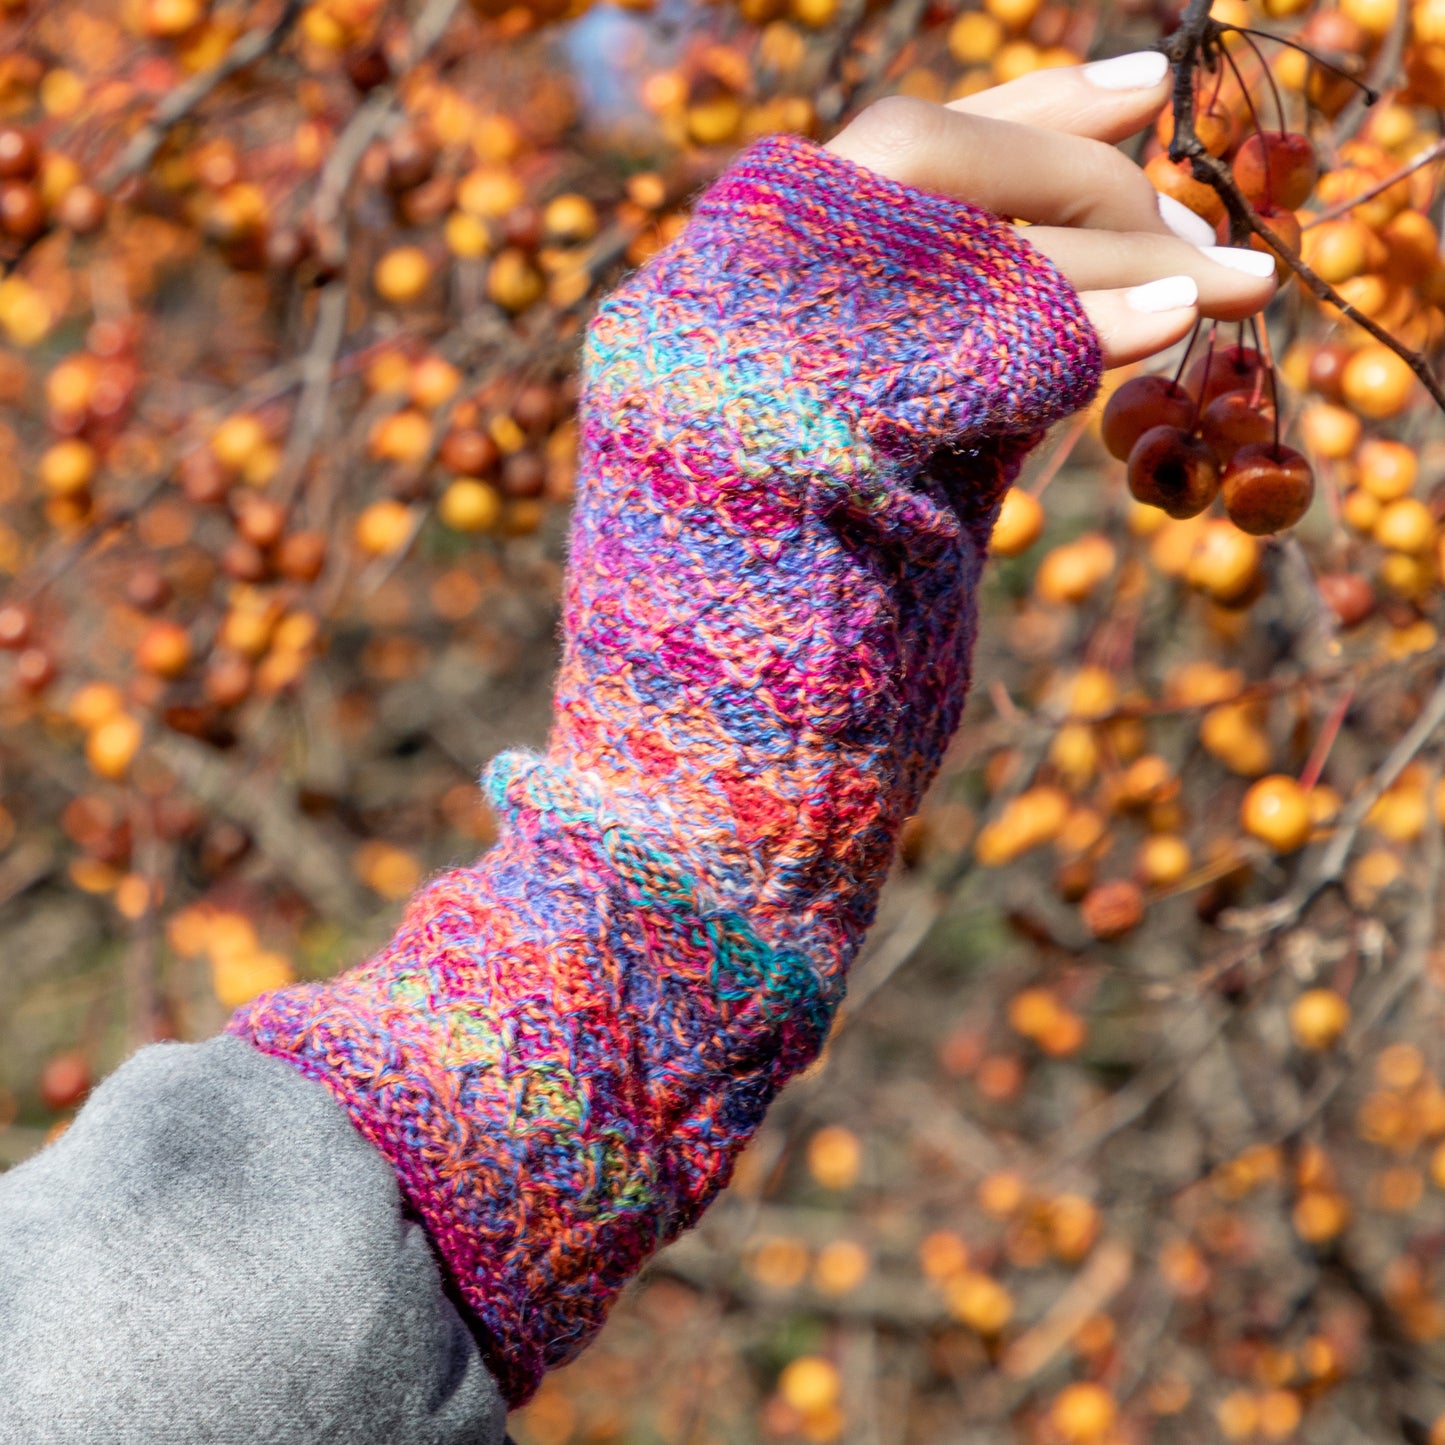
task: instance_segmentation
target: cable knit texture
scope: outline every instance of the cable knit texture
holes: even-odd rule
[[[286,987],[241,1010],[231,1030],[325,1084],[392,1164],[478,1324],[505,1395],[516,1405],[597,1331],[618,1291],[649,1254],[693,1222],[719,1190],[780,1085],[817,1055],[873,909],[903,820],[916,805],[961,714],[974,627],[973,593],[1001,492],[1042,428],[1088,401],[1100,375],[1099,346],[1070,287],[1012,228],[974,207],[890,183],[804,140],[774,136],[749,148],[700,201],[685,233],[605,301],[589,332],[584,363],[581,484],[573,526],[555,726],[546,754],[508,753],[492,763],[484,783],[505,824],[500,842],[473,865],[436,877],[416,894],[393,941],[371,961],[329,983]]]

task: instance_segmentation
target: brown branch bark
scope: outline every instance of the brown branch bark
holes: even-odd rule
[[[281,44],[305,7],[305,0],[287,0],[282,12],[270,27],[247,32],[238,38],[214,67],[198,74],[169,93],[152,114],[150,119],[132,139],[101,182],[101,189],[112,192],[125,181],[147,169],[172,129],[189,115],[225,81],[271,53]]]

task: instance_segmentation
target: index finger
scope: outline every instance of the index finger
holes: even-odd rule
[[[1131,232],[1164,233],[1168,230],[1160,216],[1158,194],[1141,169],[1108,142],[900,96],[892,96],[874,104],[834,138],[828,148],[881,175],[904,184],[962,199],[1003,216],[1049,225],[1084,226]],[[1121,102],[1119,113],[1137,113],[1131,101]]]
[[[1138,132],[1157,117],[1170,93],[1170,72],[1167,58],[1159,51],[1142,51],[1080,66],[1037,70],[1015,80],[948,103],[949,109],[1086,137],[1113,144]]]

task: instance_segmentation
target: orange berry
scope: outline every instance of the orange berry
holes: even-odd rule
[[[578,194],[568,193],[555,198],[545,206],[542,219],[543,229],[551,240],[564,244],[578,244],[592,239],[598,231],[598,219],[596,209],[590,201]]]
[[[1021,991],[1010,1000],[1007,1015],[1010,1027],[1026,1038],[1035,1038],[1046,1030],[1058,1015],[1059,1005],[1053,994],[1045,988],[1029,988]]]
[[[1065,723],[1055,734],[1050,744],[1048,758],[1067,783],[1076,788],[1084,786],[1093,776],[1098,767],[1099,749],[1092,727],[1082,723]]]
[[[1226,210],[1223,202],[1213,188],[1195,178],[1188,162],[1173,162],[1162,152],[1146,163],[1145,172],[1155,189],[1179,202],[1213,225],[1217,225],[1225,218]]]
[[[122,710],[125,701],[119,689],[108,683],[92,682],[79,688],[68,705],[67,712],[72,721],[85,730],[90,731]]]
[[[1189,583],[1224,605],[1239,604],[1251,594],[1259,579],[1261,545],[1256,538],[1241,531],[1229,521],[1212,519],[1205,522],[1198,535],[1190,554],[1185,575]]]
[[[456,367],[439,356],[429,355],[420,359],[412,368],[410,379],[410,398],[416,406],[426,411],[434,410],[449,401],[460,390],[461,374]]]
[[[1044,511],[1037,499],[1028,493],[1012,486],[1005,495],[990,539],[990,550],[999,556],[1012,557],[1024,551],[1036,541],[1042,532],[1044,523]]]
[[[429,453],[433,438],[433,422],[421,412],[411,408],[406,408],[378,420],[371,429],[368,439],[368,449],[372,457],[378,460],[407,464],[420,462]]]
[[[1306,264],[1331,285],[1337,286],[1365,272],[1368,266],[1371,233],[1364,223],[1352,217],[1343,217],[1308,228],[1301,235],[1301,255]]]
[[[1346,408],[1321,401],[1307,405],[1300,419],[1301,435],[1307,449],[1322,458],[1337,460],[1349,457],[1355,450],[1360,440],[1362,425],[1359,418]]]
[[[391,555],[401,550],[410,540],[413,530],[414,518],[411,509],[398,500],[387,499],[373,503],[364,509],[356,521],[354,535],[357,546],[362,552],[376,556]]]
[[[424,294],[432,278],[432,265],[425,252],[417,246],[402,246],[387,252],[376,264],[373,274],[373,285],[381,299],[392,304],[402,305],[414,302]]]
[[[476,260],[488,256],[492,249],[492,238],[484,222],[466,212],[458,211],[448,216],[443,228],[443,237],[450,253],[461,260]]]
[[[1117,556],[1113,546],[1102,534],[1092,533],[1052,549],[1043,557],[1036,572],[1034,585],[1037,596],[1045,602],[1061,604],[1077,604],[1085,601],[1114,570]]]
[[[1296,997],[1290,1009],[1289,1020],[1292,1034],[1300,1047],[1313,1051],[1320,1051],[1330,1048],[1344,1032],[1350,1021],[1349,1003],[1337,991],[1327,988],[1313,988]]]
[[[968,1247],[961,1237],[951,1231],[941,1230],[927,1235],[918,1246],[919,1265],[926,1278],[935,1281],[945,1280],[963,1271],[967,1266],[969,1259]]]
[[[380,840],[373,839],[361,844],[353,859],[353,868],[358,878],[369,888],[384,898],[398,900],[405,898],[416,888],[421,879],[422,871],[415,857],[405,850]]]
[[[1416,497],[1406,496],[1384,505],[1374,529],[1375,541],[1394,551],[1415,554],[1426,552],[1431,546],[1435,536],[1434,520],[1429,508]]]
[[[1172,703],[1185,707],[1213,703],[1220,703],[1235,698],[1244,686],[1244,674],[1237,669],[1221,667],[1209,660],[1201,658],[1179,664],[1166,677],[1164,685],[1165,697]]]
[[[40,480],[48,491],[58,497],[73,497],[85,492],[93,478],[97,467],[97,459],[94,449],[87,443],[78,439],[68,439],[51,445],[40,457],[38,467]]]
[[[1041,8],[1041,0],[984,0],[984,11],[1003,26],[1014,31],[1021,31],[1031,23]]]
[[[1340,13],[1356,24],[1373,40],[1381,39],[1388,33],[1404,0],[1340,0],[1339,9]]]
[[[872,1266],[868,1251],[854,1241],[841,1239],[829,1242],[820,1249],[813,1270],[813,1282],[821,1293],[831,1296],[841,1296],[850,1292],[863,1282]]]
[[[809,1171],[820,1186],[833,1191],[847,1191],[856,1183],[862,1165],[862,1147],[857,1135],[852,1131],[841,1126],[827,1126],[817,1131],[809,1141],[807,1155]]]
[[[1186,841],[1176,833],[1151,834],[1141,845],[1136,860],[1136,871],[1141,881],[1149,888],[1166,888],[1178,882],[1187,875],[1192,861],[1190,849]]]
[[[1104,668],[1092,665],[1083,667],[1064,681],[1061,687],[1061,698],[1071,719],[1088,721],[1104,717],[1116,707],[1118,702],[1118,686],[1113,674]]]
[[[448,485],[438,502],[438,515],[444,524],[456,531],[470,533],[494,532],[501,522],[504,509],[503,498],[497,488],[488,483],[471,478],[458,478]]]
[[[189,665],[192,655],[191,641],[187,630],[176,622],[158,621],[151,624],[143,635],[136,649],[136,664],[143,671],[165,678],[175,678],[182,674]]]
[[[1047,1027],[1038,1035],[1036,1042],[1041,1051],[1050,1057],[1059,1058],[1068,1057],[1078,1052],[1087,1038],[1087,1028],[1083,1019],[1067,1009],[1061,1009]]]
[[[1349,1207],[1347,1201],[1339,1195],[1325,1189],[1309,1189],[1301,1193],[1292,1212],[1292,1224],[1300,1238],[1309,1244],[1323,1244],[1337,1237],[1349,1223]]]
[[[830,1408],[836,1404],[841,1394],[841,1379],[835,1365],[819,1356],[805,1356],[794,1360],[785,1367],[779,1379],[779,1393],[796,1410],[806,1415]]]
[[[1102,1386],[1092,1382],[1079,1382],[1067,1386],[1055,1399],[1050,1409],[1050,1421],[1062,1439],[1072,1445],[1093,1445],[1110,1435],[1117,1421],[1118,1411],[1113,1397]]]
[[[540,300],[545,291],[545,282],[524,251],[510,248],[499,253],[493,261],[487,277],[487,292],[490,298],[508,312],[519,313]]]
[[[1393,842],[1402,843],[1414,841],[1424,832],[1428,816],[1428,803],[1423,787],[1398,784],[1382,794],[1367,814],[1366,821],[1374,829]]]
[[[217,461],[230,472],[238,473],[244,470],[255,455],[267,442],[266,430],[255,416],[243,413],[227,417],[211,436],[209,443],[210,451]]]
[[[125,776],[142,740],[143,730],[140,722],[130,715],[122,712],[112,715],[93,729],[87,738],[86,755],[88,764],[98,776],[112,780],[119,780]]]
[[[1003,45],[1005,33],[1001,21],[985,11],[965,11],[954,20],[948,32],[947,42],[950,53],[959,64],[965,66],[987,65]]]
[[[1308,839],[1312,828],[1308,798],[1295,780],[1285,775],[1273,775],[1261,779],[1249,788],[1241,805],[1240,823],[1246,833],[1264,842],[1277,853],[1287,853],[1299,849]]]
[[[1258,1402],[1258,1433],[1264,1440],[1286,1440],[1294,1435],[1302,1416],[1302,1406],[1299,1396],[1287,1389],[1272,1389],[1262,1393]]]
[[[1059,788],[1040,786],[1028,790],[1011,800],[998,815],[981,829],[975,843],[975,856],[981,865],[987,867],[1001,866],[1024,853],[1057,837],[1069,814],[1070,800]]]
[[[1350,528],[1361,535],[1372,535],[1380,517],[1382,505],[1378,498],[1361,486],[1348,491],[1343,498],[1341,507],[1343,519]]]
[[[256,948],[251,950],[213,953],[211,961],[212,987],[218,1001],[227,1008],[237,1008],[263,993],[285,986],[295,980],[294,971],[285,956],[277,952]]]
[[[1079,1194],[1062,1194],[1050,1201],[1048,1208],[1048,1227],[1050,1246],[1057,1257],[1067,1263],[1076,1263],[1084,1258],[1098,1238],[1102,1225],[1099,1210],[1090,1200]]]
[[[955,1318],[985,1337],[997,1335],[1008,1323],[1013,1313],[1013,1300],[1008,1291],[990,1276],[978,1272],[965,1270],[950,1281],[946,1288],[949,1310]]]
[[[1359,485],[1383,504],[1407,497],[1413,490],[1420,472],[1416,450],[1402,442],[1373,437],[1365,439],[1360,445],[1356,457],[1356,471]]]
[[[1080,911],[1085,926],[1094,937],[1104,941],[1112,941],[1123,937],[1139,925],[1144,916],[1144,902],[1139,886],[1131,880],[1119,879],[1101,884],[1089,891],[1082,901]]]
[[[1346,364],[1342,378],[1342,388],[1345,399],[1361,416],[1376,420],[1392,418],[1403,412],[1415,395],[1418,383],[1408,364],[1383,344],[1372,342],[1360,347]]]

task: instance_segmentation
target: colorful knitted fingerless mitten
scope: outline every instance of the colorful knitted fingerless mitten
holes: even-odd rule
[[[416,894],[392,943],[366,964],[328,983],[285,987],[240,1011],[231,1030],[326,1085],[395,1168],[476,1322],[508,1400],[526,1400],[544,1371],[576,1354],[643,1259],[694,1221],[720,1188],[779,1086],[817,1054],[890,863],[899,827],[931,777],[962,709],[974,626],[973,594],[1001,491],[1041,428],[1089,400],[1101,371],[1098,344],[1071,289],[1012,228],[973,207],[889,183],[806,141],[778,136],[753,145],[702,199],[685,233],[604,303],[587,337],[582,412],[582,477],[573,529],[555,726],[547,752],[497,758],[484,783],[505,824],[500,842],[472,866],[440,875]]]

